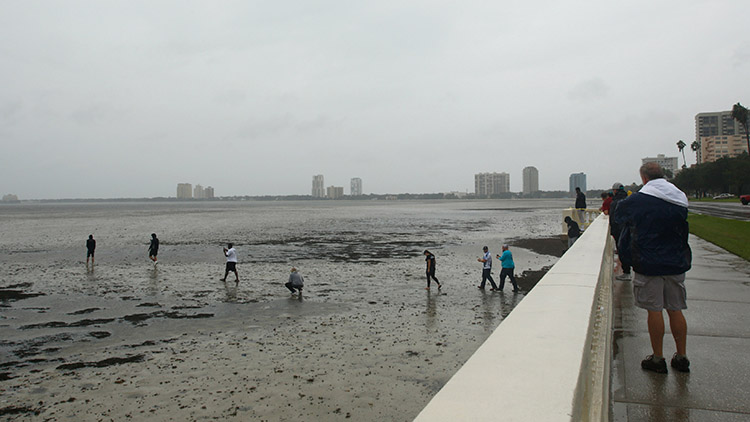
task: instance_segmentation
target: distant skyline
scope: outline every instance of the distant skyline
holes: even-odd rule
[[[503,2],[350,2],[341,0],[272,2],[97,1],[45,2],[5,0],[0,5],[0,195],[17,194],[21,199],[174,197],[176,184],[190,179],[216,188],[223,195],[310,195],[312,174],[325,174],[326,185],[347,186],[353,176],[363,179],[368,193],[472,192],[476,173],[509,172],[511,192],[522,192],[522,168],[536,166],[541,190],[567,190],[570,173],[586,172],[589,190],[640,181],[637,174],[642,156],[677,155],[676,141],[694,141],[696,113],[729,110],[738,101],[750,107],[750,40],[747,36],[747,1],[729,0],[718,3],[703,0],[612,2],[569,1]],[[695,154],[686,153],[688,165],[695,163]]]

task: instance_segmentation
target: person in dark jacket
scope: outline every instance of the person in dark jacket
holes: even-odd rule
[[[567,231],[568,239],[568,248],[570,248],[581,235],[581,231],[579,226],[575,220],[568,216],[565,216],[564,221],[568,227],[568,233]]]
[[[575,207],[578,211],[578,217],[577,219],[579,223],[585,227],[585,210],[587,207],[586,202],[586,198],[585,194],[581,191],[580,187],[575,187],[576,194]]]
[[[152,237],[149,248],[149,260],[150,258],[153,262],[155,267],[158,263],[158,258],[157,258],[159,246],[159,240],[154,232],[153,234],[152,232],[151,237]]]
[[[426,290],[430,290],[431,279],[437,283],[439,291],[443,287],[435,276],[436,266],[436,260],[434,254],[427,250],[424,251],[426,266],[426,271],[427,285]]]
[[[640,191],[618,203],[615,218],[617,223],[622,229],[618,244],[618,251],[623,264],[632,265],[634,271],[633,288],[635,304],[648,312],[648,329],[653,353],[641,362],[642,369],[666,374],[667,368],[663,353],[664,320],[662,310],[666,309],[670,322],[670,326],[676,346],[676,352],[671,361],[671,366],[680,372],[689,372],[690,363],[686,355],[687,324],[682,311],[686,306],[685,274],[691,267],[691,251],[688,244],[687,197],[683,192],[663,178],[663,171],[657,163],[647,162],[639,169],[644,185]]]
[[[614,194],[610,205],[609,216],[610,232],[615,241],[615,245],[617,245],[619,241],[621,231],[621,227],[617,224],[615,215],[618,203],[628,197],[627,193],[624,189],[624,186],[618,182],[613,185],[612,189]],[[621,263],[623,274],[617,276],[616,279],[624,281],[631,279],[631,269],[629,265]]]
[[[95,250],[96,246],[96,242],[92,235],[90,235],[88,239],[86,244],[87,248],[87,257],[86,262],[87,268],[89,265],[89,258],[91,259],[91,263],[92,267],[94,264]]]

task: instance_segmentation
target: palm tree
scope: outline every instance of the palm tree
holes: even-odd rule
[[[748,109],[743,106],[739,102],[734,105],[731,114],[734,119],[738,121],[745,131],[747,142],[748,150],[748,154],[750,154],[750,131],[748,127],[748,121],[750,117]]]
[[[684,153],[684,149],[686,145],[682,140],[679,140],[677,143],[678,150],[682,153],[683,157],[683,164],[682,168],[686,168],[686,162]]]
[[[699,164],[699,159],[698,161],[699,155],[698,153],[701,147],[701,145],[700,141],[693,141],[690,146],[692,151],[696,153],[696,164]]]

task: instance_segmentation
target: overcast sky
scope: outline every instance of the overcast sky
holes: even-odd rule
[[[635,183],[641,158],[661,153],[677,157],[676,141],[694,141],[694,115],[700,112],[728,110],[738,101],[750,106],[750,10],[747,0],[523,1],[197,1],[0,1],[0,194],[15,193],[22,199],[175,196],[177,182],[212,185],[218,195],[310,194],[313,174],[324,174],[325,184],[348,187],[351,177],[361,177],[365,193],[472,191],[475,172],[508,172],[512,191],[521,191],[523,167],[537,166],[542,190],[567,190],[570,173],[586,172],[590,189],[610,187],[613,182]],[[688,165],[696,161],[688,147],[686,154]]]

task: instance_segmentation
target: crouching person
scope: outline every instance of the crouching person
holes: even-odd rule
[[[301,295],[304,283],[304,278],[298,273],[296,268],[292,267],[290,276],[289,277],[289,281],[284,285],[291,291],[292,295],[298,291]]]

